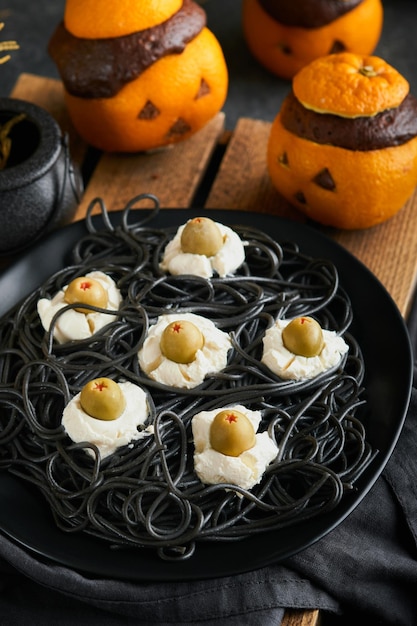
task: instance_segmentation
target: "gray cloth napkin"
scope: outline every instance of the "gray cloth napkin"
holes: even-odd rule
[[[62,566],[42,561],[4,537],[0,537],[0,623],[4,626],[57,626],[77,625],[81,626],[158,625],[177,625],[277,626],[281,623],[285,607],[318,608],[323,610],[322,624],[334,626],[352,624],[354,619],[365,618],[374,626],[413,626],[417,622],[417,373],[416,367],[410,407],[402,434],[386,469],[363,501],[345,521],[320,541],[283,563],[236,576],[203,581],[140,584],[87,576]],[[408,322],[413,345],[417,345],[417,305]]]

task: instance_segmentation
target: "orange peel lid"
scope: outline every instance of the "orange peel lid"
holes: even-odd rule
[[[321,57],[315,60],[300,70],[293,78],[293,91],[298,100],[307,108],[320,113],[328,113],[350,118],[365,116],[373,116],[385,110],[398,107],[411,90],[408,81],[394,68],[384,60],[376,56],[359,55],[345,52]]]
[[[77,37],[91,39],[112,38],[126,35],[153,27],[169,19],[175,13],[181,9],[183,1],[181,0],[67,0],[64,13],[64,20],[65,26],[70,33]]]

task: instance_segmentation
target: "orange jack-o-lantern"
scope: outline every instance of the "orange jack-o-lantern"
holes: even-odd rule
[[[409,83],[397,70],[379,57],[342,53],[318,58],[294,76],[292,89],[272,124],[267,151],[268,170],[273,184],[288,201],[310,218],[323,224],[344,229],[361,229],[383,222],[398,212],[410,196],[417,184],[417,99],[409,93]]]
[[[319,57],[338,52],[350,51],[362,54],[371,54],[376,47],[381,35],[383,20],[383,9],[381,0],[346,0],[342,2],[333,0],[243,0],[242,19],[244,35],[248,46],[254,57],[266,68],[273,73],[285,79],[290,79],[304,66]]]
[[[90,144],[102,150],[116,152],[133,152],[150,150],[186,139],[205,125],[222,107],[226,98],[228,85],[228,73],[221,46],[206,24],[206,15],[202,8],[190,0],[67,0],[63,22],[57,27],[49,43],[49,51],[57,66],[64,85],[66,103],[70,117],[78,133]]]

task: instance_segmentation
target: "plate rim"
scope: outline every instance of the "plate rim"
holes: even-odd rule
[[[139,581],[164,581],[202,579],[238,574],[283,561],[319,541],[347,518],[365,497],[381,474],[395,447],[403,427],[411,395],[413,366],[411,342],[405,322],[394,300],[380,280],[357,258],[333,239],[309,225],[278,216],[251,211],[220,209],[160,209],[152,225],[161,220],[167,226],[179,226],[186,216],[207,215],[228,224],[251,226],[264,230],[262,223],[267,222],[274,226],[273,239],[277,239],[277,230],[279,226],[286,232],[300,234],[296,243],[304,253],[309,241],[313,248],[321,243],[326,251],[322,258],[329,258],[328,252],[348,263],[375,288],[388,306],[401,336],[405,358],[408,362],[408,378],[404,382],[404,396],[393,439],[379,459],[373,462],[373,474],[362,488],[360,495],[342,500],[343,506],[338,505],[334,511],[308,521],[309,531],[304,540],[300,540],[296,549],[291,547],[270,550],[264,545],[259,553],[259,545],[273,539],[272,535],[282,531],[271,531],[237,542],[198,542],[195,555],[184,561],[169,562],[160,560],[153,553],[148,559],[143,550],[132,547],[125,550],[112,551],[100,541],[89,535],[73,535],[57,530],[68,547],[65,551],[60,550],[55,539],[43,547],[42,534],[40,544],[34,545],[33,533],[26,537],[14,526],[6,523],[0,512],[0,531],[15,543],[29,550],[31,554],[91,575]],[[9,267],[0,274],[0,288],[9,276],[21,276],[27,265],[34,256],[42,256],[44,249],[54,250],[68,240],[72,243],[61,254],[68,255],[72,245],[82,232],[86,232],[86,220],[82,219],[57,230],[37,243]],[[0,500],[18,480],[21,491],[32,493],[23,482],[5,472],[0,472]],[[241,545],[252,554],[246,563],[244,555],[231,562],[223,557],[216,561],[216,553],[228,552],[237,557]],[[113,211],[108,214],[113,225],[119,224],[124,211]],[[132,215],[140,212],[144,218],[148,209],[133,209],[130,213],[129,224],[135,223]],[[145,569],[139,572],[131,566],[141,560],[145,560]],[[98,564],[90,563],[88,548],[92,549],[98,559]],[[99,229],[102,217],[98,215],[92,218],[92,223]],[[0,308],[1,319],[10,310],[11,306]],[[99,557],[102,549],[108,550],[110,559]],[[40,498],[42,502],[47,516],[48,504]],[[19,502],[13,501],[8,504],[19,508]],[[21,297],[28,295],[34,288],[30,288]],[[299,521],[296,528],[305,527]],[[290,241],[289,236],[282,240]]]

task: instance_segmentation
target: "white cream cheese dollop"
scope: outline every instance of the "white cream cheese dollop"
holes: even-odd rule
[[[103,420],[92,417],[82,409],[80,401],[81,392],[74,396],[64,409],[61,422],[66,432],[74,443],[90,442],[99,448],[102,459],[115,452],[117,448],[127,445],[133,441],[152,434],[152,427],[139,431],[138,427],[143,426],[148,418],[149,411],[147,395],[144,390],[130,382],[119,382],[126,402],[125,411],[115,420]],[[86,448],[86,452],[92,455],[94,454],[91,449]]]
[[[167,245],[164,251],[163,258],[160,264],[161,269],[168,272],[173,275],[180,275],[187,274],[199,276],[203,278],[209,278],[216,272],[221,277],[231,274],[242,265],[245,259],[244,245],[238,234],[229,227],[215,221],[223,237],[223,244],[219,251],[214,255],[210,257],[204,255],[189,253],[184,253],[181,248],[181,236],[186,224],[180,226],[174,237]]]
[[[61,344],[65,343],[69,341],[86,339],[90,337],[99,330],[116,319],[116,316],[104,313],[92,311],[86,314],[72,309],[70,309],[59,316],[56,321],[53,333],[56,340]],[[38,301],[37,308],[44,329],[48,331],[54,316],[59,310],[69,305],[64,299],[65,292],[68,286],[67,284],[51,299],[43,298]],[[117,287],[115,282],[111,277],[100,271],[94,271],[85,275],[94,279],[101,283],[107,292],[108,298],[107,310],[118,310],[122,299],[120,291]]]
[[[139,363],[142,370],[152,379],[163,384],[179,388],[193,388],[201,384],[208,374],[218,372],[224,369],[227,364],[227,354],[231,347],[231,341],[229,335],[217,328],[213,322],[207,318],[190,313],[170,314],[160,316],[155,324],[150,327],[148,334],[138,354]],[[171,323],[180,319],[189,321],[199,328],[204,338],[204,346],[197,351],[195,359],[189,363],[183,364],[174,362],[163,355],[160,346],[161,335],[166,327]]]
[[[210,427],[216,415],[223,409],[219,408],[214,410],[197,413],[192,419],[192,430],[195,448],[194,455],[194,465],[197,476],[205,484],[217,484],[230,483],[248,490],[260,482],[267,467],[277,456],[278,448],[267,432],[257,433],[261,417],[260,411],[252,411],[239,404],[229,408],[245,414],[254,427],[256,442],[254,446],[235,457],[225,455],[213,449],[210,444]]]
[[[266,330],[263,340],[263,355],[261,361],[274,373],[284,379],[294,380],[311,379],[333,367],[339,364],[343,356],[348,350],[348,346],[342,337],[337,335],[335,331],[322,330],[324,342],[323,348],[319,355],[311,357],[306,357],[294,354],[285,347],[282,338],[282,331],[291,320],[276,320],[273,326]]]

